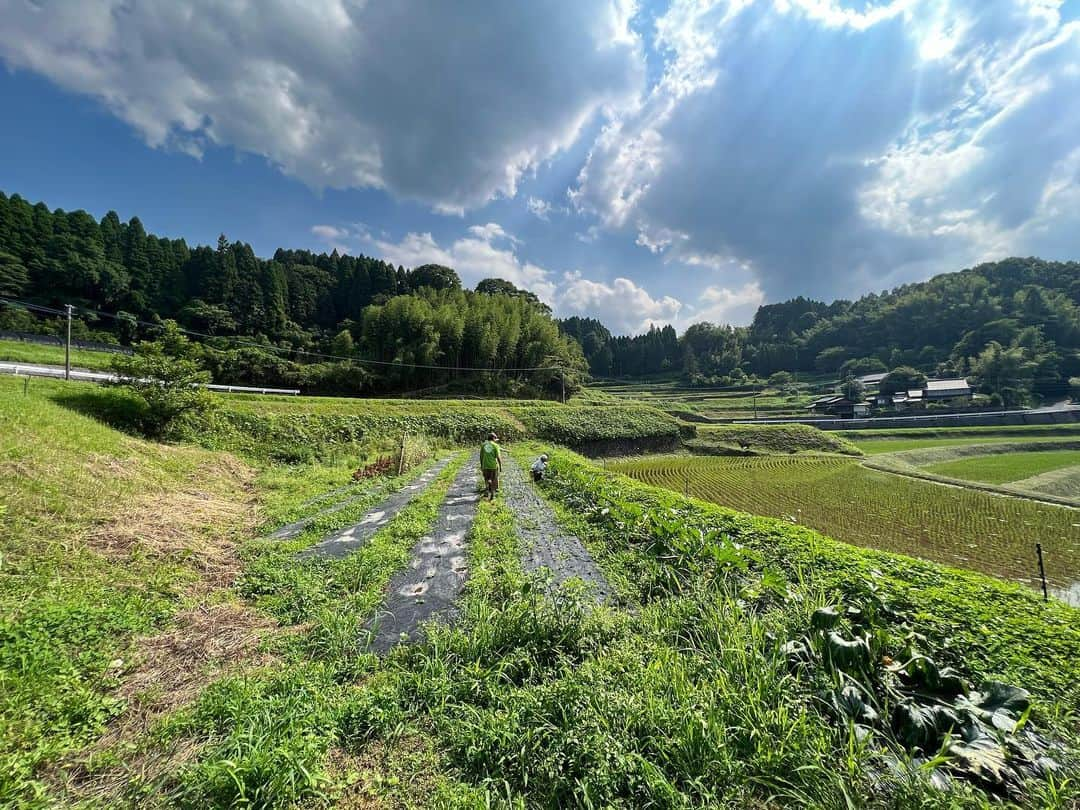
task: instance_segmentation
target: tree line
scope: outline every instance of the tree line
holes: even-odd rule
[[[755,378],[763,380],[779,372],[807,372],[849,377],[907,367],[938,376],[972,377],[981,390],[1010,405],[1063,396],[1080,373],[1080,262],[1048,262],[1036,258],[1010,258],[849,301],[823,302],[801,297],[760,307],[748,328],[702,323],[691,325],[680,338],[670,327],[652,328],[644,335],[614,338],[595,318],[571,318],[561,322],[562,329],[581,343],[592,374],[599,376],[632,377],[673,373],[699,385],[739,385]]]
[[[556,395],[564,383],[576,386],[586,365],[577,343],[560,332],[548,309],[531,293],[500,279],[484,279],[474,291],[463,290],[456,271],[430,264],[409,270],[366,256],[278,249],[270,260],[257,257],[250,245],[221,236],[215,246],[188,246],[185,241],[148,234],[137,216],[124,223],[111,211],[99,221],[84,211],[68,212],[0,193],[0,296],[56,307],[66,304],[118,314],[113,321],[82,314],[74,329],[77,336],[124,343],[155,338],[155,331],[139,324],[173,320],[186,329],[210,336],[190,351],[219,381],[299,387],[326,392],[398,392],[459,384],[471,391]],[[0,329],[30,331],[56,328],[59,324],[44,324],[21,310],[9,307],[0,312]],[[429,368],[404,368],[405,363]]]
[[[478,392],[554,395],[566,377],[572,391],[581,374],[632,379],[657,375],[678,376],[695,385],[751,385],[782,372],[809,372],[847,377],[908,366],[929,374],[971,376],[982,390],[1012,405],[1061,395],[1080,374],[1080,263],[1011,258],[859,298],[828,303],[803,297],[761,306],[747,328],[698,322],[679,335],[670,324],[633,336],[614,335],[596,318],[574,317],[557,322],[537,296],[502,279],[485,279],[472,291],[464,290],[454,269],[429,264],[411,270],[366,256],[279,249],[268,260],[257,257],[249,244],[220,237],[215,247],[149,235],[137,217],[123,223],[113,211],[98,221],[84,211],[68,212],[0,193],[0,295],[53,306],[69,303],[119,314],[115,322],[83,317],[75,324],[75,336],[126,343],[154,336],[138,323],[174,320],[186,329],[212,336],[193,350],[217,379],[230,382],[303,387],[309,390],[376,393],[459,387]],[[0,329],[54,328],[11,308],[0,311]],[[553,377],[550,366],[568,370]]]

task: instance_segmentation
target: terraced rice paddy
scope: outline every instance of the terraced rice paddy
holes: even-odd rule
[[[1024,439],[1023,435],[1016,436],[1007,434],[1003,437],[994,435],[965,438],[956,437],[952,438],[886,438],[864,439],[855,436],[850,431],[833,434],[852,440],[861,451],[870,456],[903,451],[963,446],[972,446],[999,443],[1010,440],[1020,441]],[[1040,434],[1032,434],[1031,439],[1041,442],[1076,441],[1079,435],[1047,436]]]
[[[1042,542],[1049,582],[1062,593],[1080,579],[1080,511],[977,491],[939,485],[866,469],[854,460],[837,457],[684,457],[664,456],[620,462],[612,468],[641,480],[750,513],[798,521],[837,539],[857,545],[910,554],[1036,586],[1035,541]]]
[[[1076,450],[1022,452],[974,457],[925,466],[926,471],[949,477],[994,484],[1016,482],[1035,476],[1073,466],[1080,465],[1080,451]]]

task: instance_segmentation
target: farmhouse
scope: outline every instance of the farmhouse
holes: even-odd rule
[[[959,398],[971,399],[973,395],[972,388],[965,378],[949,379],[931,380],[926,383],[925,390],[925,399],[930,400],[937,400]]]
[[[861,417],[869,415],[869,407],[867,403],[853,401],[841,395],[830,395],[816,400],[807,407],[812,413],[835,416],[843,418]]]

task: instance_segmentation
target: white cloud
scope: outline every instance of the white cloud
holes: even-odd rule
[[[440,244],[431,233],[410,232],[398,241],[376,237],[363,228],[351,230],[332,226],[314,226],[311,231],[326,240],[336,240],[347,234],[358,249],[396,265],[412,268],[429,263],[452,267],[460,274],[464,286],[472,288],[483,278],[500,278],[533,292],[560,316],[581,315],[598,318],[617,334],[638,334],[654,324],[660,326],[671,323],[682,329],[693,321],[709,319],[725,322],[731,317],[747,321],[752,314],[748,309],[762,300],[760,288],[752,282],[734,290],[712,286],[705,290],[698,309],[685,307],[677,298],[666,295],[654,298],[646,289],[630,279],[619,277],[610,282],[586,278],[578,271],[557,274],[520,256],[517,251],[520,243],[495,222],[468,228],[465,235],[447,244]]]
[[[734,289],[712,285],[708,286],[702,291],[697,306],[688,309],[676,324],[680,332],[693,323],[704,321],[721,324],[746,324],[750,322],[758,307],[765,303],[765,295],[759,284],[754,280]]]
[[[786,295],[845,296],[1011,252],[1075,254],[1080,250],[1080,218],[1068,197],[1075,187],[1074,154],[1080,143],[1080,39],[1076,23],[1062,23],[1057,3],[1025,0],[904,0],[856,7],[831,0],[675,0],[657,21],[655,45],[666,57],[663,76],[636,109],[624,108],[597,138],[570,197],[575,207],[668,261],[719,269],[732,262],[749,269],[770,298]]]
[[[528,211],[541,220],[548,221],[552,210],[552,207],[550,203],[542,199],[530,196],[526,203]]]
[[[446,247],[440,246],[431,233],[408,233],[399,242],[369,237],[364,240],[364,249],[393,264],[412,268],[429,262],[454,268],[460,275],[465,286],[471,287],[484,278],[500,278],[533,292],[546,303],[554,305],[557,295],[557,288],[549,271],[518,256],[516,252],[517,241],[494,222],[483,226],[474,226],[468,230],[468,235],[456,240]],[[508,243],[508,247],[495,245],[499,240]]]
[[[321,239],[329,241],[345,239],[350,233],[345,229],[330,225],[318,224],[311,227],[311,233]]]
[[[675,321],[683,307],[680,301],[670,296],[654,298],[643,288],[630,279],[619,277],[610,283],[583,278],[579,273],[564,274],[564,281],[559,297],[557,311],[565,315],[579,315],[597,318],[616,334],[636,334],[647,330],[651,324],[660,326]]]
[[[209,145],[229,146],[263,156],[286,172],[317,188],[382,187],[398,197],[420,200],[445,213],[460,213],[499,195],[514,196],[519,178],[573,143],[586,122],[639,93],[644,75],[641,43],[629,27],[634,5],[624,0],[587,0],[563,5],[553,14],[543,3],[316,0],[253,0],[170,2],[166,0],[89,0],[49,3],[0,0],[0,57],[10,68],[38,71],[67,90],[96,97],[151,144],[199,154]]]
[[[468,232],[475,237],[483,241],[490,242],[499,239],[505,240],[513,244],[518,244],[519,240],[507,232],[498,223],[486,223],[488,224],[472,226],[468,228]]]

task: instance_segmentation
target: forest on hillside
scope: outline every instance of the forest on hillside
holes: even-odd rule
[[[636,377],[676,372],[701,385],[739,385],[783,371],[835,374],[842,378],[910,366],[932,375],[972,377],[984,392],[998,395],[1006,405],[1064,396],[1070,389],[1069,379],[1080,375],[1080,262],[1047,262],[1035,258],[1010,258],[849,301],[820,302],[801,297],[760,307],[748,328],[702,323],[691,325],[680,338],[669,326],[630,338],[612,336],[602,323],[592,318],[569,318],[561,326],[582,345],[592,374],[599,376]]]
[[[679,335],[670,324],[635,336],[615,336],[597,319],[580,316],[557,320],[535,295],[501,279],[487,279],[465,291],[454,269],[431,264],[409,269],[364,256],[279,249],[268,260],[257,257],[249,244],[221,237],[213,247],[148,234],[137,217],[123,223],[113,211],[98,221],[84,211],[68,212],[0,193],[0,297],[55,307],[70,303],[82,308],[75,335],[125,343],[154,337],[147,324],[169,319],[201,335],[201,360],[219,381],[302,387],[315,392],[401,393],[446,388],[476,392],[556,396],[565,380],[572,391],[586,370],[595,377],[635,378],[679,374],[693,385],[754,385],[778,372],[813,372],[844,377],[909,366],[926,373],[972,377],[982,390],[1012,405],[1063,396],[1080,373],[1080,263],[1011,258],[847,301],[822,302],[801,297],[760,307],[747,328],[698,322]],[[0,308],[0,330],[29,331],[59,328],[15,307]],[[96,317],[86,309],[116,314],[114,319]]]
[[[500,279],[484,279],[474,291],[464,290],[454,269],[429,264],[410,270],[367,257],[278,249],[270,260],[257,257],[249,244],[220,237],[216,246],[188,246],[184,240],[149,235],[137,217],[123,223],[113,211],[98,221],[84,211],[67,212],[0,193],[0,297],[55,307],[71,304],[81,308],[74,335],[124,343],[156,336],[151,324],[168,319],[204,336],[199,358],[219,382],[293,386],[320,392],[405,392],[461,382],[474,391],[556,396],[564,381],[573,388],[585,367],[579,344],[561,333],[548,308],[533,295]],[[9,307],[0,312],[0,331],[56,331],[59,324],[38,319],[23,308]],[[114,314],[116,318],[95,317],[88,309]]]

